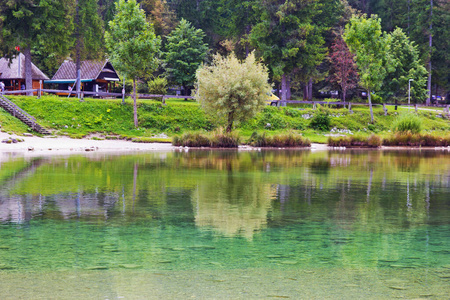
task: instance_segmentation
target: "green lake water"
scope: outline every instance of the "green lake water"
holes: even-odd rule
[[[312,152],[308,150],[270,151],[178,151],[154,152],[126,155],[96,153],[79,156],[34,157],[4,156],[0,161],[0,299],[369,299],[450,299],[450,153],[446,151],[332,151]]]

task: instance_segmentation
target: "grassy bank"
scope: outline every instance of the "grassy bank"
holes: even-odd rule
[[[125,138],[139,142],[164,141],[170,142],[172,137],[193,131],[210,132],[218,128],[213,120],[207,117],[198,104],[194,100],[167,99],[167,106],[158,101],[148,100],[138,100],[138,110],[139,128],[134,128],[133,121],[133,108],[131,99],[127,99],[124,106],[119,99],[104,100],[100,99],[85,99],[82,103],[77,99],[68,99],[64,97],[46,96],[41,98],[21,96],[10,96],[9,98],[23,109],[35,117],[40,124],[52,130],[54,134],[65,135],[76,138],[91,136],[102,139]],[[320,108],[315,110],[310,107],[289,107],[278,108],[268,106],[254,118],[244,123],[236,124],[235,131],[239,133],[243,141],[248,140],[254,132],[264,133],[268,137],[285,133],[294,132],[299,134],[313,142],[326,143],[330,134],[335,134],[369,136],[375,133],[382,137],[389,136],[392,125],[401,113],[407,109],[396,110],[390,106],[386,117],[381,106],[374,107],[375,124],[370,124],[369,109],[364,106],[353,106],[351,112],[343,108]],[[423,125],[422,131],[436,135],[443,135],[450,130],[450,121],[441,117],[439,112],[424,110],[418,113]],[[4,131],[20,134],[28,131],[27,127],[5,112],[0,109],[0,124]]]

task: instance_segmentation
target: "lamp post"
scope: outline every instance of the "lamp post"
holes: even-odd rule
[[[409,79],[408,84],[408,104],[410,104],[410,91],[411,87],[410,89],[411,81],[414,81],[414,79]]]

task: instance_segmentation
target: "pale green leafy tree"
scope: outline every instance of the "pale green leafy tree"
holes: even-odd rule
[[[268,82],[269,78],[266,67],[261,63],[256,61],[254,53],[252,53],[243,61],[238,60],[234,54],[224,57],[220,55],[215,55],[211,66],[203,66],[197,70],[197,82],[196,99],[199,101],[206,112],[214,117],[219,122],[221,121],[226,124],[226,131],[231,132],[234,122],[240,121],[241,122],[253,117],[259,111],[264,107],[267,97],[267,93],[271,91],[271,86]]]
[[[136,128],[138,125],[136,95],[136,78],[143,77],[157,68],[157,60],[156,56],[159,51],[161,43],[160,38],[156,36],[152,25],[146,21],[145,13],[139,6],[135,0],[120,0],[116,5],[116,13],[113,20],[109,22],[109,31],[106,32],[105,37],[106,46],[108,50],[110,60],[116,69],[127,77],[133,79],[134,124]]]
[[[371,122],[374,122],[373,112],[371,98],[371,93],[380,90],[382,84],[387,72],[387,67],[395,68],[394,63],[390,60],[388,48],[389,44],[389,36],[383,36],[380,23],[382,21],[375,16],[368,18],[365,15],[361,16],[353,16],[345,28],[344,39],[350,50],[355,56],[356,62],[359,72],[360,82],[360,86],[367,90],[371,118]]]

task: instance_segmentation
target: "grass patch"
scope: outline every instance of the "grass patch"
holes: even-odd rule
[[[171,143],[175,146],[196,147],[201,147],[224,148],[237,148],[240,144],[240,139],[239,135],[235,132],[227,133],[225,132],[220,128],[212,132],[207,133],[197,132],[188,132],[180,136],[174,136]]]
[[[407,113],[401,115],[396,118],[392,126],[392,130],[395,132],[400,133],[407,133],[409,132],[413,134],[416,134],[420,133],[423,127],[422,124],[423,123],[421,118],[415,114],[411,113]]]
[[[132,99],[127,99],[123,106],[120,99],[105,100],[87,98],[82,103],[77,99],[64,97],[50,96],[44,96],[40,99],[26,96],[7,96],[14,102],[37,119],[37,122],[57,135],[65,135],[75,138],[82,138],[96,134],[103,136],[107,139],[116,139],[151,138],[156,135],[163,133],[171,137],[175,135],[180,136],[184,133],[201,132],[214,132],[218,125],[208,118],[195,100],[173,99],[166,99],[167,105],[163,105],[160,101],[150,100],[138,100],[138,112],[139,128],[134,128]],[[353,114],[346,108],[337,108],[325,107],[315,110],[309,105],[291,105],[281,108],[267,106],[252,119],[242,123],[236,123],[234,130],[238,131],[243,140],[249,139],[253,132],[265,132],[266,136],[281,135],[291,132],[301,132],[303,137],[315,143],[327,143],[326,131],[320,131],[310,128],[312,120],[323,108],[328,114],[329,128],[344,129],[350,130],[354,133],[368,136],[373,133],[383,136],[387,134],[399,114],[395,111],[393,106],[389,106],[386,117],[381,106],[374,106],[375,123],[370,125],[369,107],[352,105]],[[430,131],[450,131],[450,121],[443,118],[436,112],[419,110],[418,117],[422,120],[423,130]],[[4,111],[0,110],[0,122],[3,131],[21,134],[28,131],[28,127]]]
[[[143,137],[139,137],[137,138],[132,138],[131,141],[137,143],[171,143],[173,139],[169,138],[161,138]]]
[[[328,137],[328,145],[332,147],[336,147],[359,148],[379,148],[382,144],[382,139],[378,136],[373,134],[368,137],[360,135],[340,137]]]
[[[267,136],[265,132],[262,135],[255,131],[251,136],[247,142],[247,144],[252,146],[259,147],[311,147],[311,142],[307,139],[298,134],[292,132],[285,134],[279,134],[271,136]]]
[[[388,146],[398,146],[421,147],[446,147],[450,146],[450,133],[445,136],[440,136],[428,134],[423,134],[407,132],[405,133],[397,133],[393,135],[386,137],[383,141],[383,145]]]

